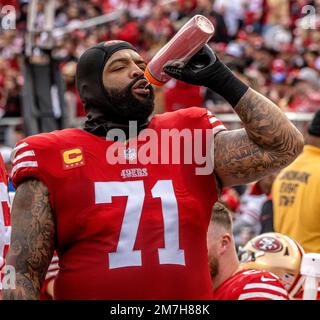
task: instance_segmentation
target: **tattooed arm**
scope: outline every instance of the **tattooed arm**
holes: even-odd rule
[[[54,252],[54,243],[55,225],[51,207],[49,201],[49,193],[47,188],[42,182],[35,180],[28,180],[20,185],[16,192],[11,213],[12,229],[11,241],[6,263],[14,267],[16,272],[16,288],[3,290],[2,295],[4,299],[38,299],[40,295],[40,291],[42,283]]]
[[[303,146],[303,138],[301,134],[280,109],[268,99],[252,89],[248,89],[235,107],[235,111],[239,116],[243,123],[244,129],[225,131],[217,135],[214,142],[214,165],[215,171],[224,186],[238,185],[254,181],[279,170],[293,161],[302,150]]]

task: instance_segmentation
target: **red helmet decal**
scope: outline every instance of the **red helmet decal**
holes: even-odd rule
[[[273,237],[272,237],[265,236],[258,239],[253,243],[253,247],[259,250],[267,252],[277,252],[281,251],[283,247],[280,241]]]

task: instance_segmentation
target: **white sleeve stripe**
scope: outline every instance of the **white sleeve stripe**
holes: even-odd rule
[[[56,272],[47,272],[46,276],[45,277],[46,281],[47,280],[51,278],[56,277],[58,273],[58,271],[54,271]]]
[[[12,163],[13,164],[19,160],[23,158],[31,156],[35,156],[35,154],[33,150],[30,150],[26,151],[22,153],[15,157]]]
[[[216,122],[220,122],[220,120],[219,120],[213,116],[209,118],[209,122],[212,124]]]
[[[13,151],[17,151],[24,147],[28,146],[29,145],[25,142],[22,143],[14,148]]]
[[[38,167],[38,165],[37,161],[24,161],[26,162],[22,162],[15,165],[12,169],[12,176],[19,168],[32,167]]]
[[[51,263],[48,268],[49,271],[52,271],[54,269],[59,269],[59,267],[58,263]]]
[[[29,145],[25,142],[22,143],[14,148],[11,153],[10,158],[12,162],[15,157],[15,154],[18,153],[16,152],[23,148],[28,146]]]
[[[59,258],[56,256],[54,256],[51,261],[51,262],[55,262],[59,261]]]
[[[250,283],[252,284],[248,284],[244,287],[244,291],[246,289],[257,289],[255,288],[262,289],[266,289],[280,293],[286,295],[288,294],[286,290],[282,288],[275,286],[271,284],[261,283]],[[275,279],[271,278],[269,278],[273,280]]]
[[[56,274],[61,270],[59,269],[54,269],[53,270],[49,270],[48,269],[47,274]]]
[[[219,121],[216,122],[211,124],[211,127],[214,128],[219,126],[223,126],[224,128],[224,125]]]
[[[281,296],[267,293],[263,292],[253,292],[251,293],[241,294],[238,300],[256,299],[261,298],[267,298],[273,300],[287,300],[287,299]]]
[[[212,112],[208,110],[207,111],[207,115],[209,116],[213,116]]]
[[[50,269],[46,272],[49,273],[55,273],[59,272],[60,269],[58,268],[54,269],[51,270]]]
[[[219,125],[215,127],[211,130],[213,130],[213,134],[215,135],[219,132],[223,130],[227,130],[226,129],[224,125]]]

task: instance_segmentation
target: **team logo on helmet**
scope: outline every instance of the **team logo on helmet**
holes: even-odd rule
[[[283,247],[280,241],[275,238],[271,237],[263,237],[258,239],[253,243],[253,247],[259,250],[267,252],[277,252],[281,251]]]

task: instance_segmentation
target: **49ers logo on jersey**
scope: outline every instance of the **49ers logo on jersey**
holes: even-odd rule
[[[271,237],[262,237],[258,239],[253,243],[253,247],[259,250],[267,252],[278,252],[282,250],[282,245],[280,241],[275,238]]]
[[[84,161],[83,151],[81,147],[77,147],[79,148],[70,149],[61,151],[62,156],[63,160],[63,165],[64,169],[71,169],[79,167],[85,165],[85,159]]]

